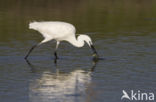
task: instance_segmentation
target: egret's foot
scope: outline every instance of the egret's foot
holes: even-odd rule
[[[54,53],[55,59],[59,59],[57,55],[57,54],[56,50]]]
[[[60,58],[57,56],[56,55],[54,59],[57,60]]]
[[[57,65],[58,56],[57,58],[56,58],[55,56],[54,63],[56,67]]]
[[[25,56],[24,59],[27,60],[28,56]]]
[[[57,62],[57,59],[54,59],[54,63],[56,66]]]

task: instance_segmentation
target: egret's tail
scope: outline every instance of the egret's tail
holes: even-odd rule
[[[34,21],[35,22],[30,22],[29,25],[29,29],[33,29],[36,30],[37,29],[39,25],[38,22]]]

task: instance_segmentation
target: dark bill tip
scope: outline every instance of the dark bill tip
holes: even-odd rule
[[[96,50],[94,46],[95,45],[91,45],[91,48],[93,52],[93,57],[97,59],[98,59],[98,55]]]
[[[91,44],[91,48],[94,54],[97,54],[95,47],[92,45]]]

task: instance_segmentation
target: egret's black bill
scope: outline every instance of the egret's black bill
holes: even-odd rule
[[[91,44],[91,48],[93,52],[93,59],[94,61],[98,61],[99,59],[97,52],[94,46],[92,45]]]
[[[97,55],[97,52],[94,46],[92,45],[91,44],[91,48],[93,52],[93,53]]]

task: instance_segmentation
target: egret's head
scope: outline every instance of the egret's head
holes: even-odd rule
[[[90,48],[92,44],[92,42],[91,38],[87,35],[79,35],[78,38],[79,39],[83,40],[85,42],[89,45]]]
[[[91,49],[92,49],[94,58],[96,58],[97,60],[98,56],[98,55],[94,46],[91,39],[88,35],[80,35],[78,38],[84,41],[88,44]]]

